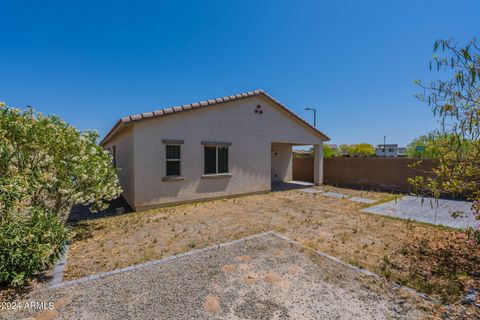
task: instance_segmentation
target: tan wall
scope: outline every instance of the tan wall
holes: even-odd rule
[[[311,157],[293,158],[293,180],[298,181],[302,181],[313,182],[314,180],[314,160],[313,156],[309,156]]]
[[[409,177],[413,177],[419,175],[423,175],[427,172],[431,171],[434,165],[433,161],[424,159],[422,165],[415,169],[408,167],[419,160],[412,159],[390,158],[328,158],[324,160],[324,183],[332,185],[368,189],[406,192],[411,191],[411,187],[407,180]]]
[[[323,164],[323,142],[319,144],[314,145],[314,184],[319,185],[323,184],[324,179]]]
[[[135,209],[174,202],[270,190],[271,186],[271,142],[295,144],[322,144],[321,138],[283,111],[271,105],[269,101],[260,96],[256,96],[209,107],[179,113],[153,119],[135,122],[135,141],[134,145],[135,161]],[[204,149],[201,140],[228,142],[233,143],[229,150],[229,167],[232,177],[227,177],[206,179],[201,177],[204,171]],[[182,157],[181,170],[184,181],[162,181],[165,171],[165,145],[161,143],[161,139],[181,139],[185,141],[181,148]],[[258,104],[261,106],[262,114],[254,112]]]
[[[116,163],[118,171],[118,177],[123,190],[122,194],[126,201],[133,207],[135,202],[134,187],[135,182],[134,175],[134,127],[130,126],[122,131],[104,145],[104,149],[113,148],[111,147],[116,146]]]
[[[292,150],[292,146],[288,144],[272,143],[271,162],[271,176],[272,182],[281,181],[287,181],[292,180],[292,161],[293,157]]]

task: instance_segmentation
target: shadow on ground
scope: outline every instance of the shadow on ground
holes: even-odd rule
[[[291,190],[308,188],[314,186],[314,184],[310,182],[298,181],[280,181],[278,182],[273,182],[271,186],[271,191],[274,192]]]
[[[104,210],[94,213],[90,210],[88,206],[81,205],[77,205],[73,206],[71,210],[67,219],[68,222],[72,222],[84,220],[95,219],[111,216],[121,215],[127,213],[134,211],[122,196],[110,201],[109,207]]]

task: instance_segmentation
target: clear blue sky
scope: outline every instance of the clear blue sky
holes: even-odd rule
[[[480,35],[479,24],[480,1],[405,1],[337,1],[226,1],[34,1],[0,0],[0,100],[18,108],[29,104],[45,114],[56,114],[81,129],[96,129],[103,135],[122,116],[249,90],[262,88],[306,119],[311,121],[312,115],[304,111],[304,107],[316,107],[318,111],[318,127],[332,138],[332,143],[381,143],[385,134],[390,143],[406,144],[413,138],[434,128],[436,123],[428,107],[417,101],[412,95],[420,90],[413,84],[413,79],[429,79],[428,62],[432,56],[433,41],[440,37],[453,37],[462,41]]]

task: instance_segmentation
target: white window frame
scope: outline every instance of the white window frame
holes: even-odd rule
[[[228,169],[227,172],[218,173],[218,164],[219,158],[218,151],[219,153],[219,148],[225,148],[227,149],[227,153],[228,155],[229,147],[230,146],[214,145],[204,145],[204,148],[209,147],[214,147],[215,149],[216,155],[215,172],[213,173],[205,173],[205,172],[203,173],[207,175],[210,174],[224,174],[229,173],[230,169],[230,167],[228,164],[228,157],[227,160],[227,165]],[[206,160],[204,155],[204,157],[204,163]],[[204,166],[205,168],[205,165]]]

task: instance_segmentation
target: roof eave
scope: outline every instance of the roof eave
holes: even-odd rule
[[[109,141],[120,131],[125,127],[126,127],[126,123],[121,120],[123,119],[119,119],[116,123],[99,143],[100,146],[103,146]]]
[[[217,104],[228,102],[235,100],[256,96],[263,96],[287,112],[303,125],[312,130],[323,139],[321,141],[330,141],[329,137],[300,117],[284,105],[271,96],[262,89],[252,91],[208,100],[201,101],[196,103],[188,104],[180,106],[176,106],[145,113],[131,115],[120,119],[117,122],[101,141],[100,144],[102,146],[111,139],[122,129],[131,122],[135,122],[141,120],[155,118],[183,111],[191,110]]]

